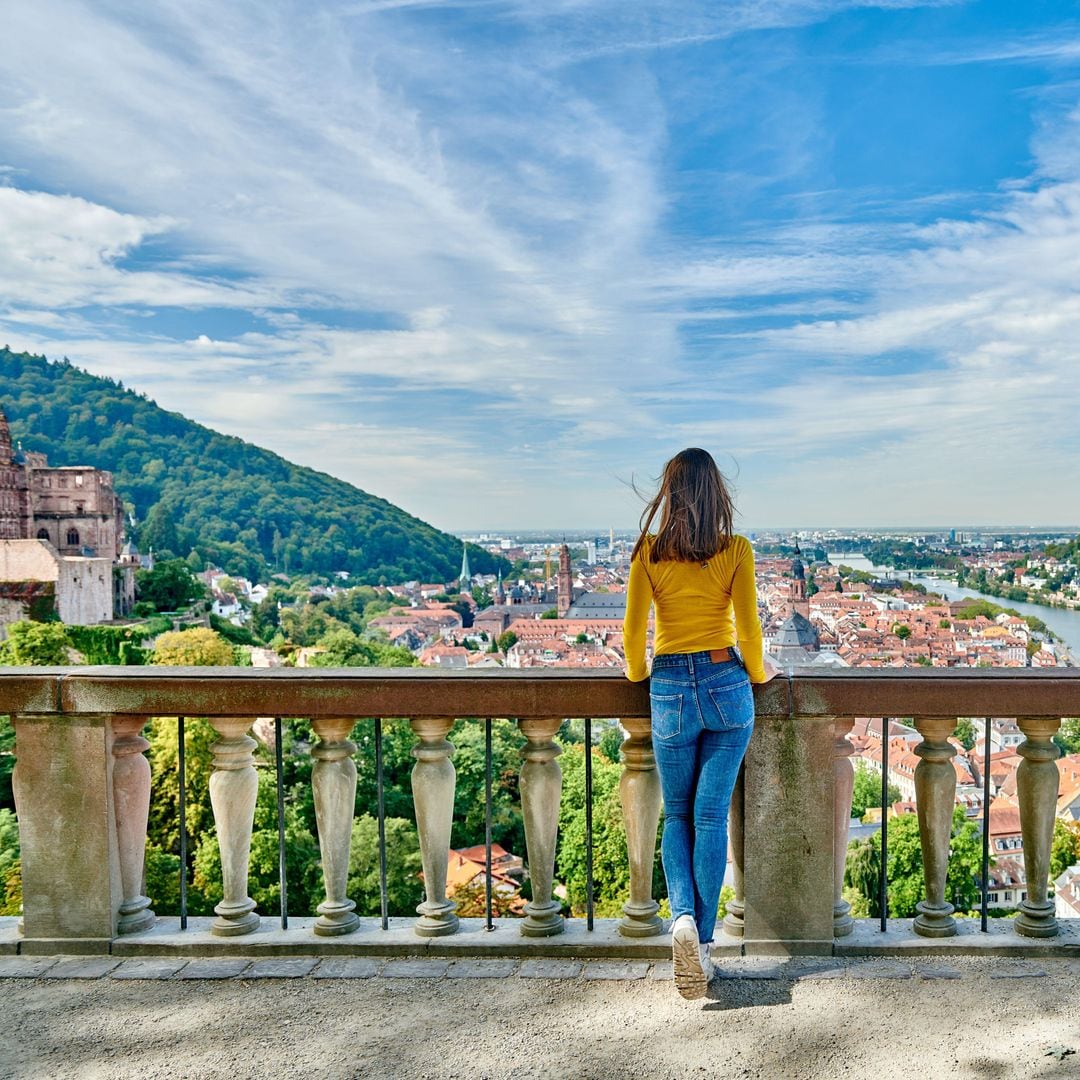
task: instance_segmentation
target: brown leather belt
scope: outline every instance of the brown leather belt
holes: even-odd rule
[[[709,657],[711,662],[716,663],[728,662],[733,658],[730,648],[709,650]]]

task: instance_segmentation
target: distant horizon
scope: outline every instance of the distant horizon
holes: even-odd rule
[[[847,526],[827,525],[771,526],[758,526],[736,529],[741,533],[843,532],[848,533],[918,533],[958,531],[997,534],[1024,532],[1036,534],[1048,533],[1080,535],[1080,525],[1011,525],[1005,524],[983,525],[964,524],[932,525],[919,524],[879,526],[867,525]],[[506,529],[473,527],[469,529],[446,529],[449,534],[461,538],[484,534],[503,537],[521,535],[589,534],[604,538],[612,527],[618,537],[637,533],[637,527],[625,528],[610,526],[595,528],[587,526],[547,528],[522,528]]]

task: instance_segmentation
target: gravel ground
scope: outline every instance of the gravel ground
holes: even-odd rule
[[[1008,961],[965,958],[943,964],[852,962],[823,975],[794,965],[728,969],[735,977],[714,980],[707,1000],[685,1003],[659,969],[636,980],[504,978],[235,979],[231,980],[0,979],[0,1076],[20,1078],[176,1078],[309,1077],[508,1078],[716,1077],[777,1078],[985,1078],[1080,1077],[1080,960]]]

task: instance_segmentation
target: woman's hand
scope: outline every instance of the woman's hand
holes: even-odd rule
[[[778,675],[782,674],[782,670],[767,654],[763,658],[763,665],[765,673],[765,677],[761,683],[766,683]]]

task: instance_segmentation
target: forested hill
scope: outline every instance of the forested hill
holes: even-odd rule
[[[57,362],[0,347],[0,403],[9,419],[13,441],[21,441],[23,449],[47,453],[51,465],[88,465],[112,471],[117,491],[137,516],[135,536],[141,547],[187,556],[192,550],[231,573],[264,579],[268,571],[323,574],[346,569],[354,582],[375,584],[414,579],[439,582],[453,580],[461,566],[461,541],[409,515],[398,507],[331,476],[289,462],[274,453],[203,427],[110,380],[86,373],[66,361]],[[469,547],[470,564],[474,572],[493,572],[501,561],[478,548]]]

